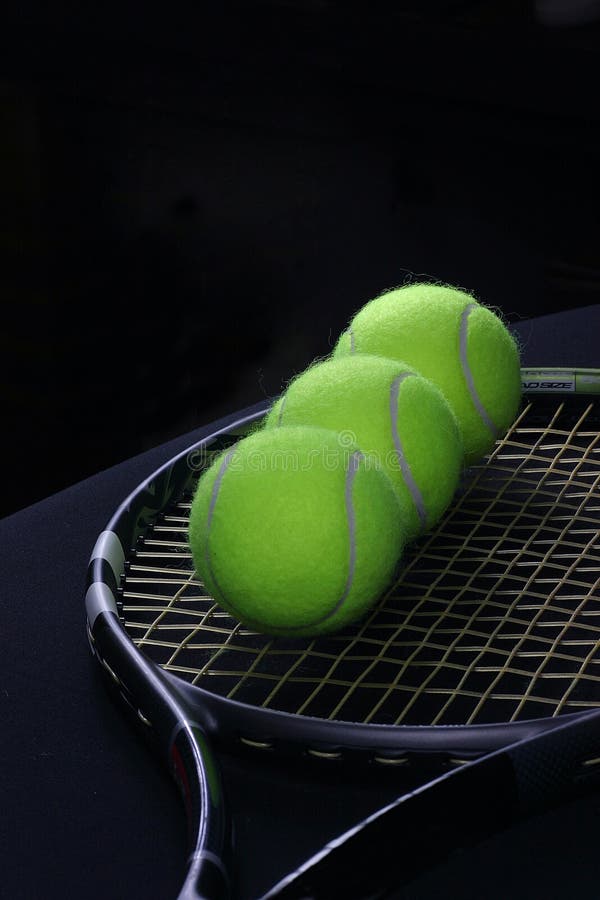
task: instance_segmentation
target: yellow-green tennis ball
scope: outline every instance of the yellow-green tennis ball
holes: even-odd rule
[[[479,303],[470,294],[449,286],[416,283],[389,291],[370,301],[356,314],[334,348],[333,357],[354,353],[376,353],[400,360],[413,367],[439,387],[455,412],[462,435],[467,465],[475,462],[491,450],[497,438],[506,432],[516,417],[521,402],[521,382],[519,352],[516,342],[498,315]]]
[[[317,363],[293,380],[267,416],[265,427],[304,425],[326,427],[338,432],[342,438],[355,442],[368,457],[371,464],[387,472],[409,513],[409,538],[413,538],[436,523],[448,506],[457,488],[463,464],[463,448],[455,416],[438,388],[404,363],[388,358],[365,354],[354,354]]]
[[[368,466],[364,454],[355,446],[343,446],[335,432],[315,427],[292,427],[254,432],[220,455],[199,480],[191,505],[189,540],[196,571],[215,600],[234,617],[254,630],[273,635],[311,636],[334,631],[360,618],[386,589],[396,572],[405,542],[407,515],[387,475]]]

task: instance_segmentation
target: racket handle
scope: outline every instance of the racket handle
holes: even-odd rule
[[[313,857],[267,892],[261,900],[328,900],[335,895],[350,900],[374,900],[407,883],[456,849],[482,840],[518,819],[576,794],[597,780],[599,767],[590,756],[600,755],[600,711],[595,710],[535,737],[526,739],[467,764],[392,802],[329,843]]]

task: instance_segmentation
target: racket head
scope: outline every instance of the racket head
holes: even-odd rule
[[[572,716],[599,706],[597,656],[600,633],[595,605],[598,577],[599,480],[600,474],[598,379],[594,370],[523,371],[524,403],[515,424],[482,464],[468,471],[453,504],[439,524],[408,551],[399,581],[361,622],[334,635],[313,639],[270,638],[247,630],[218,607],[195,577],[186,535],[189,506],[198,474],[224,449],[260,423],[260,412],[196,443],[162,467],[127,498],[99,538],[90,563],[87,603],[90,634],[98,652],[95,624],[101,616],[127,635],[132,647],[178,695],[191,716],[218,745],[326,760],[343,760],[398,768],[414,762],[449,767],[553,726],[554,718]]]

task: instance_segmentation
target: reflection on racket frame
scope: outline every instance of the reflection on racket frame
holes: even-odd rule
[[[181,789],[190,822],[191,862],[179,897],[216,899],[231,895],[228,822],[215,752],[232,747],[349,767],[414,768],[429,783],[356,826],[269,892],[268,897],[332,897],[375,897],[431,861],[431,841],[412,840],[439,819],[440,807],[452,810],[449,834],[483,833],[531,806],[588,784],[596,772],[595,757],[600,755],[600,396],[600,370],[523,370],[524,402],[512,429],[481,465],[469,470],[445,518],[407,552],[399,580],[363,621],[336,634],[312,640],[270,638],[246,630],[214,604],[194,574],[186,536],[190,500],[199,471],[257,422],[247,419],[196,444],[163,466],[125,500],[96,542],[89,565],[86,601],[89,640],[108,682],[162,752]],[[407,865],[399,866],[398,843],[381,838],[409,822],[401,838]],[[350,862],[360,852],[362,880]],[[388,860],[384,846],[394,847]]]

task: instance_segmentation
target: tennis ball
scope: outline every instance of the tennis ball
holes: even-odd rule
[[[521,384],[519,351],[515,341],[499,317],[469,294],[453,287],[434,284],[416,283],[386,292],[367,303],[354,317],[331,354],[336,357],[352,353],[374,353],[400,360],[413,367],[439,387],[456,414],[463,440],[466,464],[470,465],[489,452],[497,438],[505,433],[516,417],[521,399]]]
[[[408,516],[385,473],[368,467],[364,454],[355,446],[343,446],[335,432],[315,427],[284,427],[254,432],[220,455],[199,479],[191,504],[189,543],[197,573],[219,605],[251,629],[272,635],[312,636],[337,630],[361,617],[386,588],[396,571],[405,541]]]
[[[265,421],[265,429],[283,425],[308,425],[329,428],[340,433],[341,437],[357,443],[373,465],[387,473],[409,512],[409,539],[432,527],[447,508],[457,488],[463,464],[463,448],[455,416],[438,388],[402,362],[369,354],[353,354],[316,363],[292,381],[283,395],[272,408]]]

